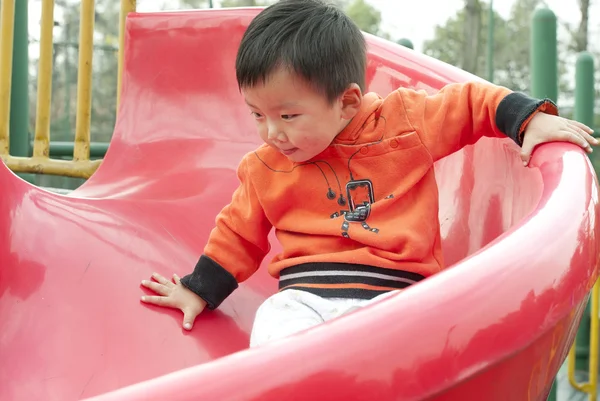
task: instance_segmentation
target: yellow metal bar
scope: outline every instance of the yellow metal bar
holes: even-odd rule
[[[73,159],[77,161],[89,159],[90,134],[91,112],[92,86],[92,66],[93,44],[94,16],[94,0],[81,0],[80,21],[79,56],[77,96],[77,107],[74,152]]]
[[[584,392],[584,388],[577,382],[575,377],[576,357],[576,338],[569,352],[568,357],[568,376],[569,382],[574,389]]]
[[[588,401],[597,401],[598,376],[599,338],[599,318],[600,285],[598,282],[593,286],[591,306],[590,350],[589,361],[589,393]]]
[[[44,157],[16,157],[8,155],[1,155],[0,157],[13,172],[18,173],[26,173],[45,174],[88,179],[94,173],[101,163],[101,160],[92,160],[70,161],[65,160],[51,159]]]
[[[597,281],[592,290],[591,300],[590,337],[589,372],[589,381],[582,383],[577,382],[575,376],[576,354],[575,356],[576,340],[573,344],[568,355],[568,378],[571,385],[577,390],[588,394],[588,401],[597,401],[599,361],[600,341],[599,335],[600,325],[600,281]]]
[[[119,107],[120,101],[124,60],[125,24],[127,15],[131,12],[135,12],[136,8],[136,0],[121,0],[120,22],[119,35],[119,43],[118,66],[118,71],[117,94],[117,108]]]
[[[52,56],[53,50],[54,0],[42,0],[41,28],[40,55],[38,71],[38,87],[35,137],[34,142],[33,157],[49,157],[50,125],[50,111],[52,88]]]
[[[14,26],[15,0],[2,0],[0,4],[0,86],[0,155],[9,155],[9,150],[10,105],[13,52]]]

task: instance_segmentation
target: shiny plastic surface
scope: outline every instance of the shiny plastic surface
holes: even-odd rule
[[[190,272],[201,252],[218,210],[229,200],[237,181],[235,171],[240,157],[260,143],[235,82],[234,58],[243,30],[258,10],[231,9],[179,13],[133,14],[127,22],[124,86],[115,134],[104,163],[90,180],[70,196],[60,196],[28,185],[0,166],[0,400],[67,400],[93,398],[97,401],[168,400],[270,401],[403,400],[469,401],[544,400],[552,381],[571,344],[589,292],[598,275],[598,183],[586,155],[576,146],[552,143],[536,149],[530,169],[522,167],[516,146],[509,140],[485,139],[437,163],[441,203],[440,215],[446,258],[452,267],[387,300],[311,330],[261,348],[246,350],[255,309],[277,286],[263,269],[237,290],[218,311],[201,314],[192,332],[182,331],[180,312],[142,305],[140,281],[155,271],[165,275]],[[471,79],[466,73],[406,49],[370,36],[369,88],[385,94],[401,85],[434,91],[449,82]]]

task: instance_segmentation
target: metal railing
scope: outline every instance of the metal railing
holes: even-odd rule
[[[32,173],[56,175],[81,178],[89,178],[100,165],[103,160],[90,160],[90,129],[91,119],[93,43],[95,0],[80,0],[80,25],[76,116],[75,135],[72,160],[55,159],[50,157],[50,113],[52,89],[52,68],[54,9],[54,0],[42,0],[40,51],[38,74],[38,85],[35,128],[32,157],[20,157],[9,155],[11,84],[13,57],[15,6],[15,0],[2,0],[0,9],[0,157],[12,171],[19,173]],[[136,9],[136,0],[121,0],[118,66],[117,106],[119,102],[123,65],[124,29],[126,15]]]

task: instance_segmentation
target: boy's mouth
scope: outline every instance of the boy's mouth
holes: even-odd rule
[[[280,149],[279,150],[280,152],[285,155],[288,156],[294,153],[298,150],[297,148],[293,148],[288,150]]]

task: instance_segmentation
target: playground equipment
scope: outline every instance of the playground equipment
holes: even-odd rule
[[[453,267],[376,306],[261,349],[245,350],[255,307],[277,287],[263,270],[240,288],[218,311],[201,315],[192,333],[181,333],[179,313],[140,305],[138,282],[155,270],[165,274],[189,270],[201,251],[217,211],[227,202],[236,183],[235,171],[239,157],[259,144],[251,122],[237,91],[232,64],[241,34],[257,9],[237,9],[129,16],[120,106],[113,140],[101,168],[80,188],[67,197],[49,193],[20,180],[0,164],[0,334],[0,360],[0,399],[69,400],[97,396],[96,400],[172,400],[195,399],[277,400],[284,399],[340,400],[345,399],[468,400],[546,399],[555,374],[568,352],[598,272],[598,185],[586,155],[572,144],[548,144],[536,150],[530,169],[523,168],[511,140],[485,139],[436,164],[441,200],[440,214],[446,259]],[[369,35],[369,88],[385,94],[399,86],[415,87],[432,92],[449,82],[473,79],[462,71]],[[53,241],[48,244],[46,233],[53,232]]]
[[[80,28],[77,97],[77,111],[73,159],[68,161],[50,157],[50,111],[52,80],[52,37],[54,5],[54,0],[42,2],[41,36],[35,137],[32,157],[28,157],[29,142],[27,129],[28,125],[28,90],[27,77],[28,73],[27,52],[27,1],[6,0],[1,2],[1,17],[2,35],[0,43],[0,157],[11,170],[18,173],[52,174],[83,178],[89,178],[100,165],[101,160],[90,160],[90,123],[91,103],[92,51],[94,24],[94,0],[81,0],[81,21]],[[121,0],[121,28],[123,28],[126,15],[135,9],[135,0]],[[119,88],[122,74],[122,55],[120,51],[119,58]],[[120,29],[120,50],[124,39],[124,29]],[[64,154],[64,145],[61,150],[57,149],[57,154]]]

